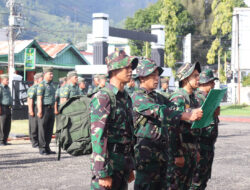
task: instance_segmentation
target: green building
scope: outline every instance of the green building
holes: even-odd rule
[[[33,77],[36,72],[42,72],[42,67],[47,66],[51,66],[55,69],[53,71],[54,77],[54,81],[57,82],[60,77],[66,76],[67,72],[75,69],[75,65],[88,65],[89,63],[76,47],[73,45],[68,43],[62,44],[54,44],[39,42],[35,40],[24,40],[20,41],[15,41],[15,68],[18,75],[24,76],[24,60],[25,48],[36,48],[36,66],[35,70],[31,71],[26,71],[27,81],[33,81]],[[8,65],[8,41],[0,41],[0,73],[7,73]]]

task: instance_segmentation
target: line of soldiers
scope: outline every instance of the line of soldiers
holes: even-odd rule
[[[214,80],[218,79],[214,77],[210,69],[202,72],[199,63],[192,64],[188,63],[180,67],[177,72],[177,78],[179,82],[179,88],[174,92],[168,98],[161,93],[155,91],[158,85],[159,78],[163,71],[153,60],[147,59],[143,59],[139,61],[136,57],[129,56],[123,51],[111,53],[105,60],[108,68],[108,74],[109,82],[105,87],[109,89],[116,97],[116,108],[112,107],[109,95],[104,91],[99,91],[93,95],[90,106],[91,126],[91,140],[92,144],[91,167],[92,172],[91,189],[110,189],[119,190],[128,189],[128,184],[135,179],[134,190],[155,190],[166,189],[170,190],[205,189],[207,182],[211,176],[211,171],[214,154],[214,146],[218,133],[218,122],[219,108],[217,108],[214,114],[214,122],[205,128],[201,129],[191,129],[192,122],[202,119],[203,113],[201,107],[208,93],[214,86]],[[139,81],[139,87],[134,87],[133,80]],[[136,69],[137,75],[132,79],[132,70]],[[126,83],[131,83],[127,87]]]
[[[39,153],[42,155],[55,154],[55,152],[50,150],[50,144],[53,132],[54,121],[58,119],[57,115],[59,114],[59,105],[63,103],[73,96],[80,95],[86,95],[86,88],[85,79],[77,76],[77,73],[74,71],[70,71],[67,76],[59,79],[59,85],[57,91],[52,83],[53,77],[53,68],[49,67],[43,68],[43,73],[36,73],[34,76],[34,84],[28,90],[28,101],[29,123],[29,130],[31,143],[33,148],[39,148]]]

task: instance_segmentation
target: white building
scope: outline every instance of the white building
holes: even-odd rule
[[[122,38],[114,37],[109,36],[107,41],[108,45],[108,54],[110,54],[115,51],[116,48],[120,49],[125,51],[127,55],[130,55],[130,48],[128,44],[128,41],[130,40]],[[85,54],[88,53],[93,53],[93,44],[94,43],[93,36],[92,34],[87,34],[87,49],[85,53]],[[89,54],[88,56],[88,60],[92,65],[93,63],[93,54],[91,58],[91,54]]]
[[[231,68],[234,74],[234,78],[230,87],[232,94],[232,102],[238,102],[239,98],[239,93],[240,95],[240,103],[250,103],[250,93],[249,88],[245,87],[240,87],[240,91],[238,90],[238,86],[235,79],[239,78],[238,77],[238,69],[240,72],[241,79],[249,73],[250,73],[250,63],[249,65],[250,57],[250,8],[234,8],[232,31],[232,39],[231,64]],[[245,2],[250,4],[249,1]],[[237,17],[239,22],[238,24],[237,19]]]

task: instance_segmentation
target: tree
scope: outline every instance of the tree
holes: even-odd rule
[[[214,16],[214,20],[211,29],[211,34],[215,36],[216,37],[212,43],[207,55],[208,64],[214,64],[216,55],[218,56],[218,69],[220,72],[220,63],[221,55],[223,51],[227,51],[228,47],[232,44],[227,44],[223,45],[221,41],[231,40],[232,24],[233,8],[236,7],[244,7],[245,5],[244,1],[242,0],[214,0],[212,4],[212,11]]]
[[[194,31],[194,26],[191,17],[185,9],[180,3],[179,1],[171,0],[159,0],[154,4],[150,6],[145,9],[138,10],[133,17],[129,17],[125,22],[125,28],[132,30],[138,30],[142,31],[149,32],[152,24],[161,24],[165,25],[165,30],[166,34],[165,43],[166,46],[165,51],[165,64],[173,68],[175,63],[177,59],[181,59],[181,50],[182,48],[178,46],[181,42],[183,36],[191,32],[192,34]],[[139,41],[131,41],[130,44],[131,50],[131,54],[136,55],[145,55],[146,43]]]
[[[153,24],[159,24],[159,22],[160,12],[159,12],[161,5],[161,1],[156,2],[158,3],[153,4],[148,7],[144,9],[139,9],[134,15],[134,17],[128,17],[125,22],[125,28],[129,30],[135,30],[139,31],[150,32],[152,23]],[[146,55],[146,43],[141,41],[135,40],[130,40],[129,43],[131,50],[131,54],[139,56],[138,55],[142,56]]]
[[[213,0],[180,0],[181,3],[186,9],[193,19],[193,23],[195,26],[195,30],[193,34],[192,35],[192,62],[198,61],[202,64],[206,64],[207,61],[206,56],[209,49],[214,38],[214,37],[210,35],[211,25],[212,25],[213,17],[212,13],[211,6]]]

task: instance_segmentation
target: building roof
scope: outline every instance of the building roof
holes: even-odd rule
[[[33,42],[33,40],[19,40],[15,41],[15,53],[19,53]],[[8,55],[8,50],[9,50],[8,48],[9,44],[8,46],[8,41],[0,41],[0,55]]]
[[[39,44],[44,50],[46,52],[53,58],[55,58],[57,55],[58,54],[69,45],[68,43],[60,44],[52,44],[44,42],[39,42]]]
[[[92,56],[94,54],[91,52],[80,51],[81,54],[85,56]]]

